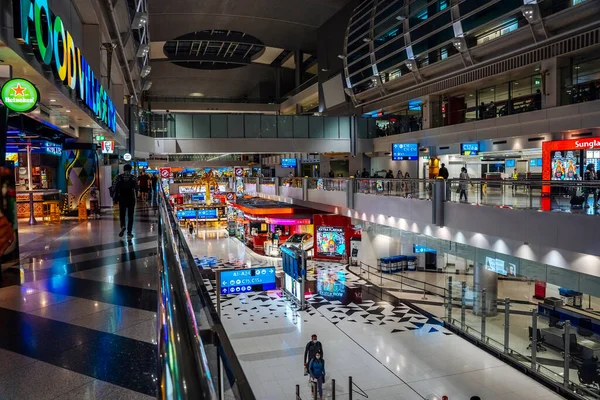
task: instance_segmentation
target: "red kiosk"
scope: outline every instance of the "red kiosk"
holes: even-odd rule
[[[594,164],[596,168],[600,167],[600,138],[586,138],[584,139],[577,139],[554,141],[546,141],[542,143],[542,166],[543,164],[542,179],[545,181],[573,181],[580,180],[583,176],[586,164]],[[551,193],[552,187],[548,185],[543,185],[541,202],[542,210],[551,211]]]

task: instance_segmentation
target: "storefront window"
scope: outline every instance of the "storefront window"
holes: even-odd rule
[[[574,59],[570,66],[563,67],[560,72],[561,80],[564,84],[561,88],[561,104],[571,104],[596,100],[600,99],[598,88],[600,85],[600,58],[595,59],[581,60]]]

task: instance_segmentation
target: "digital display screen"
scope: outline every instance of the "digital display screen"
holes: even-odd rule
[[[507,167],[511,167],[511,168],[515,167],[515,160],[513,159],[507,159],[505,162],[505,166]]]
[[[205,199],[205,195],[202,193],[198,193],[196,194],[192,194],[191,199],[193,201],[204,201]]]
[[[297,160],[294,158],[285,158],[281,159],[281,167],[284,168],[296,168],[297,164]]]
[[[196,210],[192,210],[194,209],[190,210],[178,210],[176,213],[177,218],[180,219],[195,219],[196,217]]]
[[[543,160],[542,158],[538,158],[537,160],[536,158],[536,163],[538,167],[542,167],[543,165]]]
[[[422,253],[437,253],[437,250],[423,246],[418,245],[414,244],[413,247],[413,251],[415,254]]]
[[[579,151],[553,151],[551,154],[551,163],[552,173],[551,180],[576,180],[577,178],[580,167],[579,160]]]
[[[317,228],[316,239],[317,255],[332,257],[342,257],[346,252],[344,229],[340,227],[333,227],[321,226]]]
[[[504,262],[506,261],[496,258],[490,257],[486,257],[485,269],[505,276],[516,276],[516,265],[512,263]]]
[[[13,161],[15,167],[18,166],[19,166],[18,159],[19,161],[18,154],[19,153],[8,153],[8,151],[5,155],[5,160],[8,161]]]
[[[392,160],[396,161],[407,160],[418,160],[418,144],[414,143],[405,144],[395,143],[392,146]]]
[[[138,164],[138,168],[148,168],[149,165],[147,161],[138,161],[137,164]]]
[[[478,155],[479,153],[479,143],[461,143],[461,154],[467,156],[471,156]]]
[[[221,271],[220,275],[221,293],[224,294],[237,294],[257,291],[276,290],[276,271],[275,267],[264,267],[260,268],[243,269],[228,271]]]
[[[536,167],[537,165],[537,160],[535,159],[530,159],[529,163],[530,167]]]

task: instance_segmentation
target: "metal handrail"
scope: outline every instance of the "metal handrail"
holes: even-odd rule
[[[362,273],[363,265],[366,269],[368,274],[373,274],[369,269],[375,269],[379,275],[381,283],[386,280],[403,285],[416,289],[423,290],[424,292],[429,294],[443,297],[445,300],[447,293],[447,288],[431,284],[414,278],[408,277],[403,274],[398,275],[390,274],[383,274],[380,269],[371,266],[365,263],[360,262],[359,268],[362,277]],[[405,283],[405,280],[409,280],[418,284],[422,284],[424,286],[421,288],[412,284]],[[427,290],[427,285],[431,288],[437,289],[442,291],[442,294],[429,290]],[[390,278],[393,276],[399,276],[400,280]]]
[[[175,223],[172,213],[167,207],[168,203],[161,188],[158,199],[159,203],[158,237],[159,265],[158,306],[157,321],[157,341],[159,357],[157,368],[157,399],[217,399],[202,340],[199,333],[194,311],[184,277],[173,229]]]

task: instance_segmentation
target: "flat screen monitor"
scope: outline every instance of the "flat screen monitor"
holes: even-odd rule
[[[317,228],[316,239],[317,255],[331,257],[343,257],[346,253],[346,248],[344,228],[340,227],[321,226]]]
[[[149,165],[147,161],[138,161],[138,168],[148,168]]]
[[[578,178],[580,167],[580,151],[573,151],[568,150],[564,151],[551,151],[551,171],[552,173],[551,180],[575,180]]]
[[[296,168],[297,164],[297,159],[293,158],[285,158],[281,159],[281,167],[284,168]]]
[[[392,146],[392,160],[396,161],[407,160],[418,160],[418,143],[393,143]]]
[[[536,167],[537,165],[537,160],[535,159],[530,159],[529,163],[530,167]]]
[[[476,143],[461,143],[461,155],[470,156],[474,156],[479,154],[479,143],[475,142]]]
[[[515,159],[507,159],[505,162],[505,166],[508,167],[514,168],[515,166]]]
[[[542,158],[538,158],[537,160],[536,158],[536,163],[538,167],[542,167],[543,163]]]

